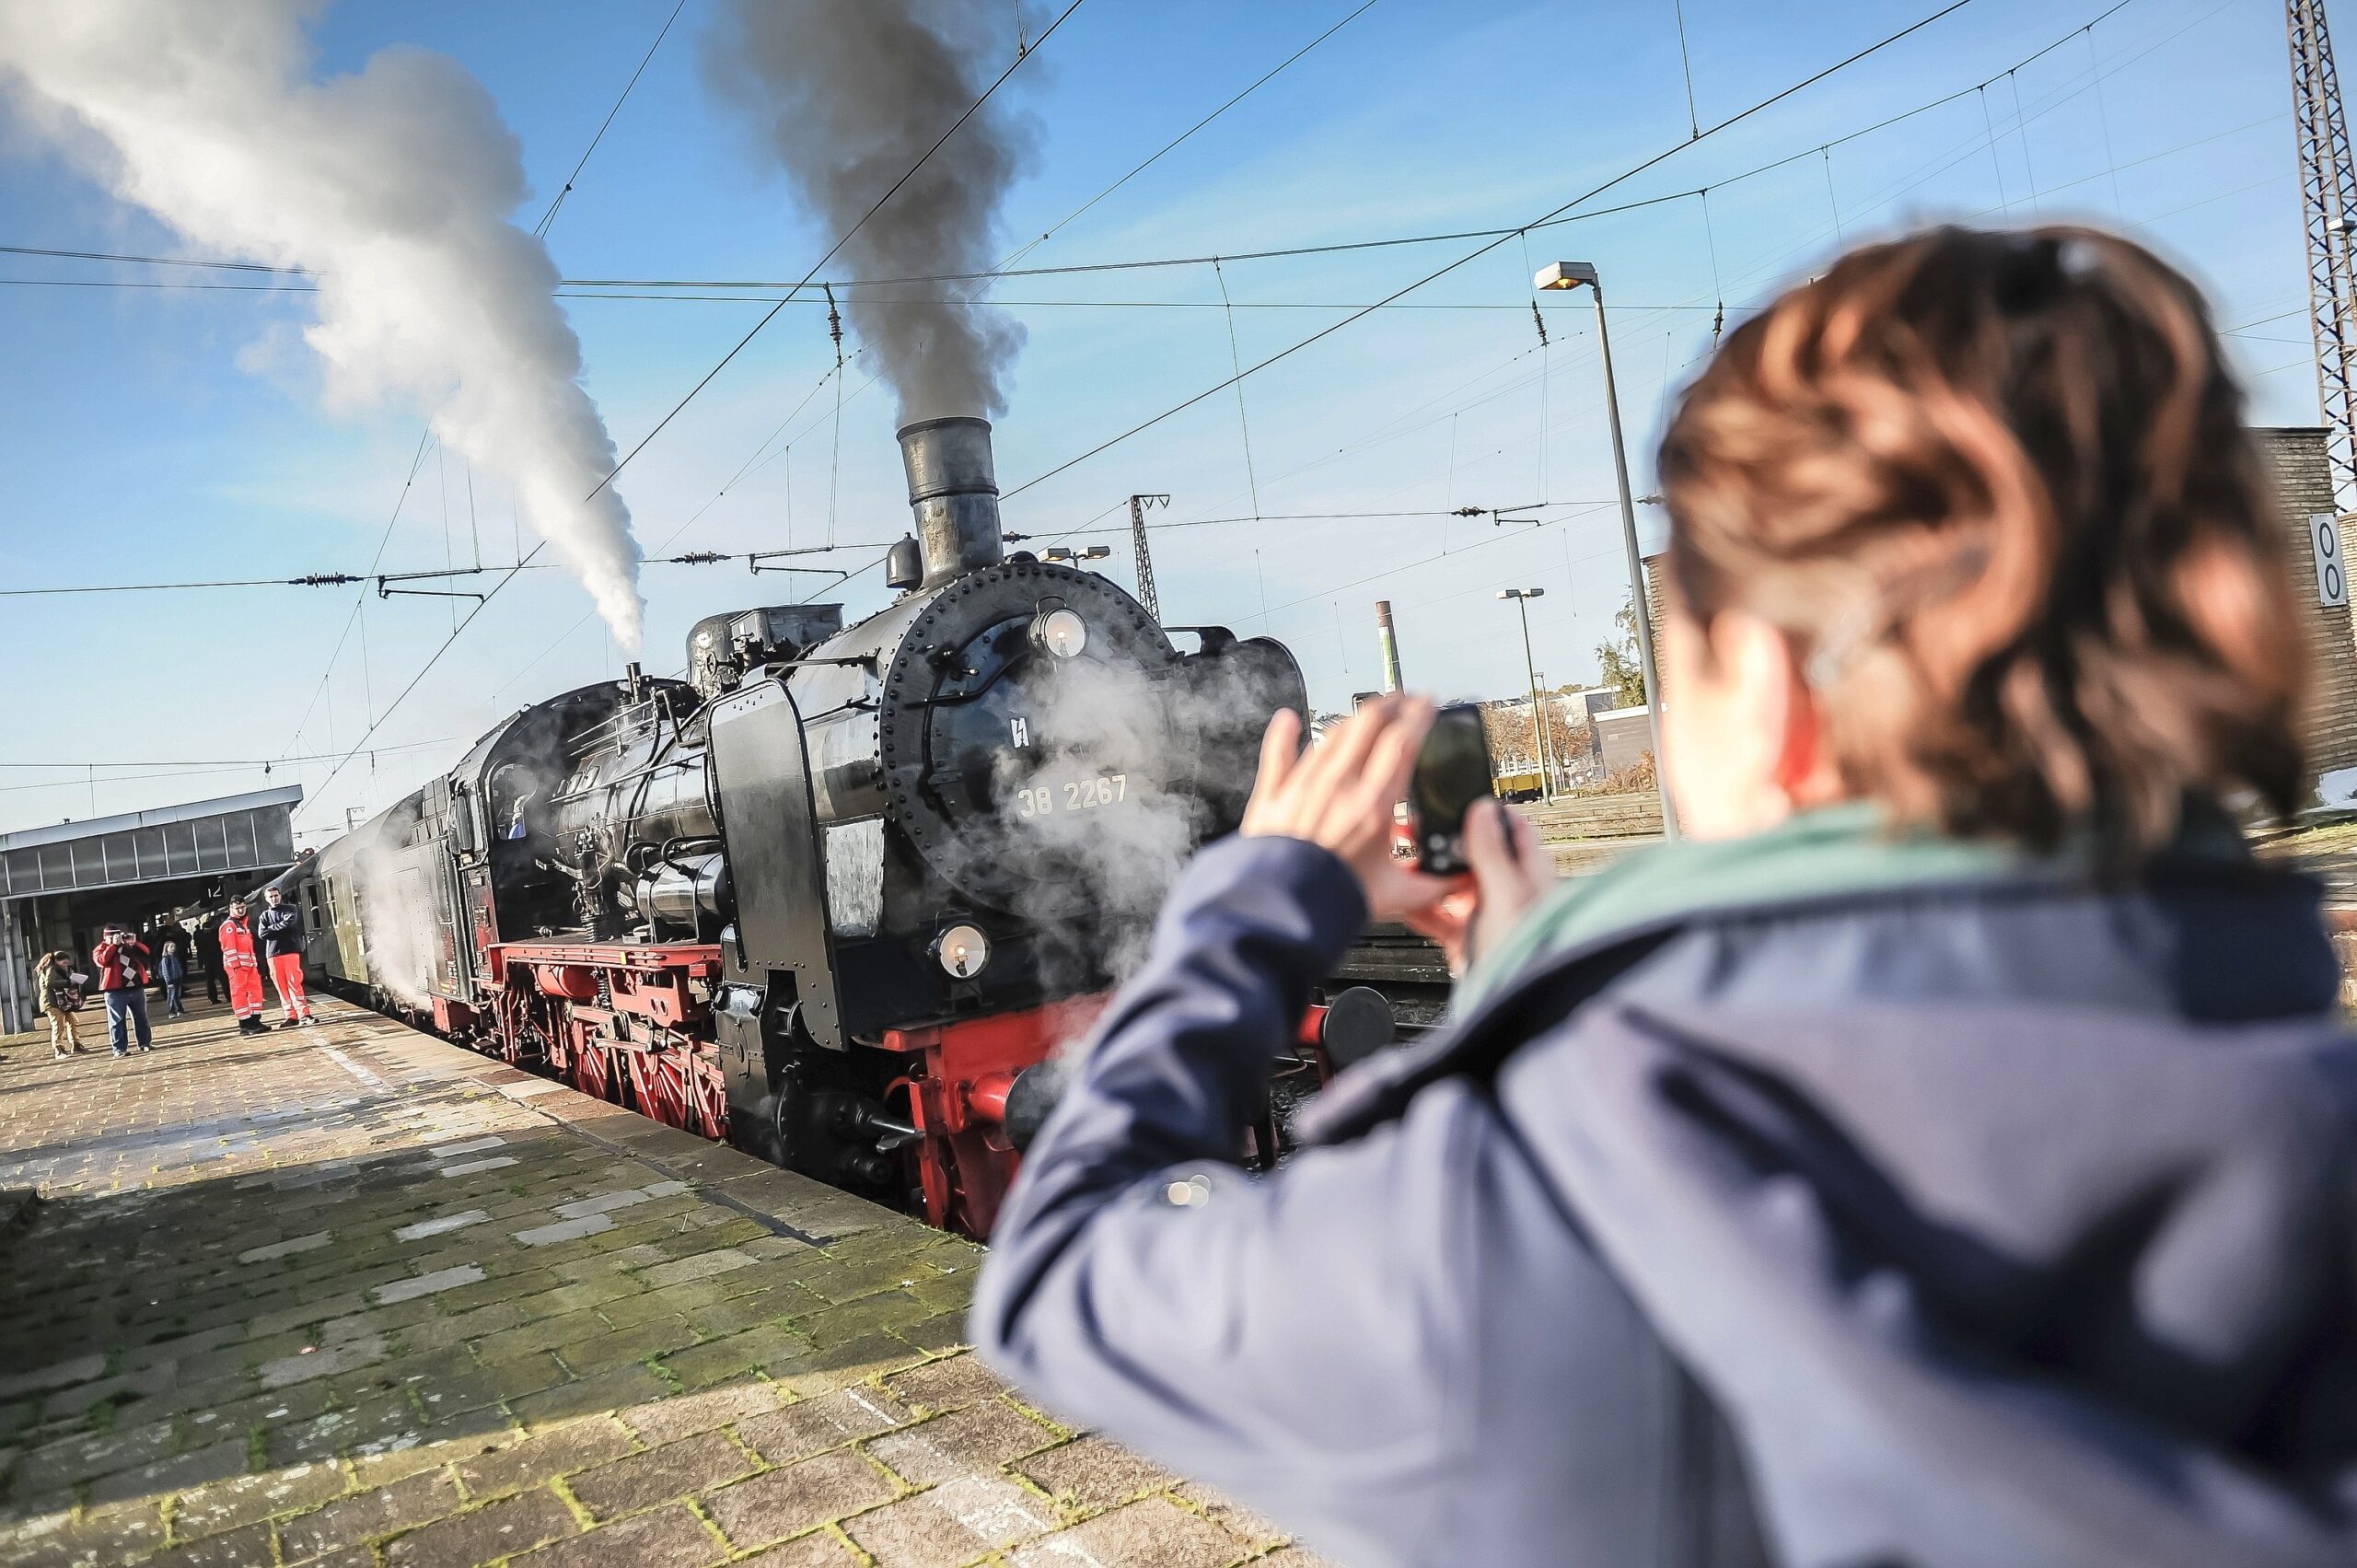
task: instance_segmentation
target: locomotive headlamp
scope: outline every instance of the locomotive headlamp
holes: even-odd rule
[[[1072,659],[1086,649],[1089,627],[1081,616],[1069,609],[1059,608],[1039,615],[1032,623],[1031,638],[1036,647],[1060,659]]]
[[[935,943],[935,956],[945,972],[955,979],[969,979],[980,972],[988,962],[991,949],[988,938],[975,925],[961,923],[945,930]]]

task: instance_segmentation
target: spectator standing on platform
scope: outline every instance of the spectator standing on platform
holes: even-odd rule
[[[127,1057],[134,1034],[138,1051],[150,1051],[153,1048],[145,987],[150,983],[152,951],[126,927],[117,924],[109,926],[93,955],[107,1011],[110,1044],[114,1057]]]
[[[38,1005],[49,1020],[55,1058],[87,1052],[78,1040],[73,1015],[81,1003],[81,993],[73,977],[73,955],[63,951],[45,952],[36,965]]]
[[[264,995],[252,928],[244,899],[232,899],[226,917],[216,924],[215,935],[230,1002],[240,1033],[256,1034],[268,1032],[260,1016],[264,1005]]]
[[[208,1003],[227,1000],[222,959],[222,951],[219,933],[221,917],[217,912],[207,912],[194,934],[195,949],[204,968]]]
[[[2311,791],[2301,747],[2308,658],[2280,512],[2208,310],[2193,285],[2140,247],[2091,230],[1938,231],[1852,252],[1735,331],[1679,401],[1656,464],[1669,525],[1660,667],[1665,776],[1685,836],[1556,889],[1535,829],[1489,801],[1469,816],[1469,885],[1435,882],[1394,860],[1395,824],[1430,706],[1387,697],[1301,755],[1296,714],[1272,722],[1240,834],[1202,852],[1174,889],[1143,969],[1109,1005],[1000,1213],[976,1292],[970,1339],[1048,1409],[1232,1493],[1353,1568],[1417,1564],[1909,1564],[1912,1568],[2313,1568],[2357,1562],[2357,1064],[2314,880],[2250,856],[2227,805],[2291,815]],[[1305,1146],[1265,1175],[1237,1163],[1308,1000],[1370,921],[1408,919],[1469,968],[1441,1028],[1343,1072],[1295,1118]]]
[[[301,907],[284,901],[282,890],[273,884],[263,890],[267,905],[255,924],[255,933],[261,943],[271,978],[285,1008],[282,1029],[315,1022],[306,993],[303,969],[306,935]]]
[[[156,929],[151,938],[156,953],[156,972],[165,990],[165,1018],[169,1019],[185,1016],[184,989],[187,977],[191,939],[188,933],[173,919],[166,917]]]

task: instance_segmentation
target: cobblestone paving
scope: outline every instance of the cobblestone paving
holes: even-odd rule
[[[1139,1567],[1311,1566],[1271,1526],[1092,1436],[1069,1432],[998,1385],[959,1342],[978,1249],[819,1185],[333,1003],[322,1028],[241,1039],[216,1009],[159,1029],[154,1054],[52,1061],[45,1041],[0,1040],[0,1190],[37,1188],[43,1200],[0,1238],[0,1564],[232,1568],[259,1564],[674,1568],[755,1561],[772,1568]]]

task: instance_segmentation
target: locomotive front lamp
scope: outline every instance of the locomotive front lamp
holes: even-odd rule
[[[990,959],[990,944],[988,938],[975,925],[961,923],[945,930],[935,943],[935,955],[944,971],[955,980],[970,979],[981,971]]]
[[[1056,658],[1068,660],[1080,655],[1088,644],[1088,627],[1082,616],[1068,609],[1060,608],[1039,614],[1032,623],[1031,635],[1034,645]]]

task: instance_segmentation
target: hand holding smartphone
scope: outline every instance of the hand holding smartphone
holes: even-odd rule
[[[1419,868],[1433,876],[1456,877],[1470,870],[1462,843],[1467,813],[1477,801],[1494,796],[1494,773],[1480,708],[1471,704],[1454,704],[1438,710],[1418,752],[1410,784],[1409,803]]]

